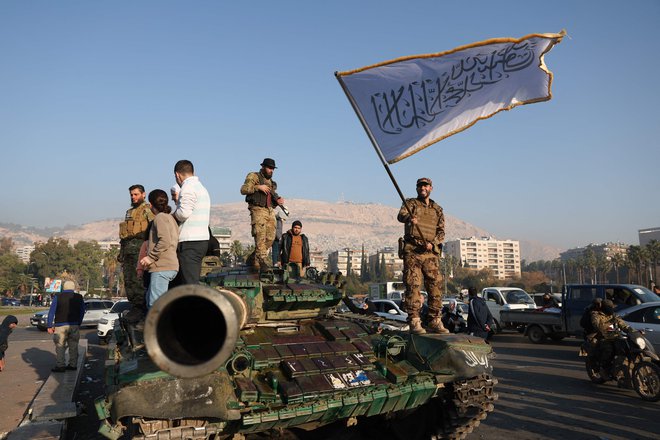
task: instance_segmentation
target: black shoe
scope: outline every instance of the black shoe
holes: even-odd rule
[[[65,369],[68,370],[77,370],[77,366],[66,366]]]
[[[65,372],[66,370],[66,368],[64,367],[56,367],[58,366],[51,368],[51,371],[54,372]]]

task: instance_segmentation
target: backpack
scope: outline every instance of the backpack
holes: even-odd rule
[[[592,309],[591,307],[587,307],[584,311],[582,316],[580,320],[580,326],[584,329],[584,333],[587,334],[595,333],[597,331],[596,330],[593,325],[591,319],[591,315]]]

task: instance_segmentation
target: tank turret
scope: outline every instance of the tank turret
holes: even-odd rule
[[[108,350],[112,360],[106,367],[107,394],[96,402],[101,425],[100,432],[110,438],[219,438],[308,431],[323,427],[323,431],[315,431],[314,437],[333,437],[332,426],[359,431],[365,439],[399,433],[401,438],[463,438],[493,409],[495,380],[492,376],[492,348],[481,339],[466,335],[414,335],[396,330],[396,324],[361,309],[340,313],[336,307],[343,297],[341,276],[309,270],[305,277],[279,269],[256,273],[243,268],[215,268],[203,278],[203,285],[172,288],[155,303],[144,322],[144,345],[128,335],[126,323],[115,329],[117,343]]]

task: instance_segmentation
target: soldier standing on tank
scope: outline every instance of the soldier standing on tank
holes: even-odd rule
[[[127,318],[135,321],[139,320],[146,310],[145,292],[142,280],[138,279],[136,268],[140,249],[147,236],[147,227],[154,217],[149,204],[145,201],[146,193],[143,185],[138,184],[128,187],[131,199],[131,208],[127,210],[124,221],[120,223],[119,231],[120,241],[120,250],[117,260],[121,263],[124,277],[124,285],[126,296],[133,306],[131,312],[127,313]]]
[[[403,260],[403,279],[406,289],[403,303],[404,311],[408,313],[408,321],[411,333],[422,334],[427,332],[422,326],[420,314],[424,299],[420,291],[423,283],[428,294],[428,330],[437,333],[449,333],[443,324],[440,316],[442,305],[442,294],[440,288],[442,280],[439,271],[439,259],[445,234],[444,216],[442,208],[429,197],[432,191],[432,181],[428,178],[419,178],[416,184],[417,198],[406,199],[399,212],[397,220],[405,224],[404,233],[404,243],[401,256]]]
[[[250,173],[246,176],[245,181],[240,190],[241,194],[245,196],[251,219],[251,233],[255,240],[254,263],[255,270],[264,270],[271,266],[268,256],[268,252],[272,245],[276,235],[276,223],[274,209],[279,205],[283,205],[285,200],[276,193],[277,185],[272,179],[273,173],[276,167],[275,162],[272,158],[266,158],[262,161],[260,171]]]

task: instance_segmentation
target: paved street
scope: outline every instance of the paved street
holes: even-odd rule
[[[497,388],[500,397],[492,414],[471,434],[470,439],[520,440],[535,439],[656,439],[660,430],[660,403],[643,402],[632,390],[622,390],[613,385],[594,385],[588,379],[581,359],[577,356],[579,340],[569,338],[564,341],[535,345],[519,334],[509,332],[498,335],[493,342],[497,355],[495,362],[495,373],[500,382]],[[26,369],[26,377],[11,377],[4,373],[0,373],[0,387],[5,395],[15,398],[0,400],[0,433],[19,422],[23,411],[48,373],[54,357],[52,342],[46,334],[35,329],[21,327],[11,335],[8,373],[13,363],[20,359],[35,365]],[[102,369],[106,346],[99,346],[94,329],[87,329],[82,332],[89,343],[88,356],[76,397],[85,412],[70,422],[66,440],[103,439],[97,432],[98,424],[93,405],[94,399],[102,393]]]
[[[618,389],[614,384],[596,385],[591,383],[587,376],[582,358],[577,356],[580,344],[577,339],[568,338],[560,342],[548,342],[544,344],[532,344],[521,334],[506,332],[496,336],[493,343],[497,356],[495,363],[495,373],[499,380],[498,391],[499,399],[495,406],[495,410],[469,438],[502,439],[657,439],[660,432],[660,402],[651,403],[641,400],[634,391]]]
[[[19,325],[9,337],[9,348],[6,353],[6,366],[4,371],[0,373],[0,438],[20,423],[29,404],[50,374],[50,369],[55,361],[54,345],[50,336],[45,332],[38,331],[35,327],[31,327],[29,323],[30,314],[23,315],[15,314],[19,320]]]

